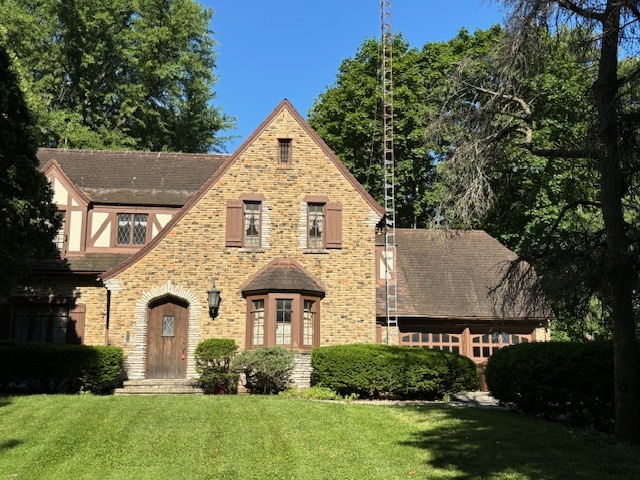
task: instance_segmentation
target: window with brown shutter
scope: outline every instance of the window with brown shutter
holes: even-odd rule
[[[243,211],[244,203],[240,200],[227,200],[226,217],[226,247],[242,247],[243,233]]]
[[[340,203],[327,203],[325,216],[326,218],[326,234],[325,247],[328,249],[338,249],[342,248],[342,207]]]
[[[285,168],[290,167],[292,158],[291,157],[291,148],[292,140],[289,138],[278,138],[278,164],[281,168]]]
[[[239,199],[227,200],[226,229],[226,247],[243,247],[253,249],[261,248],[262,232],[262,217],[261,213],[264,196],[260,194],[242,194]]]

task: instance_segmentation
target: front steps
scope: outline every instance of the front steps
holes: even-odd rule
[[[123,388],[119,388],[114,391],[114,395],[149,395],[172,394],[182,394],[201,395],[205,393],[202,388],[198,387],[194,380],[186,379],[144,379],[140,380],[128,380],[123,382]]]

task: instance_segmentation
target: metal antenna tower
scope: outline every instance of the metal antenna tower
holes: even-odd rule
[[[397,312],[397,274],[396,270],[395,201],[395,182],[394,131],[392,53],[393,38],[392,25],[391,0],[381,0],[382,88],[383,142],[384,184],[384,206],[386,221],[384,250],[386,269],[385,281],[386,293],[386,310],[387,344],[391,338],[397,336],[398,317]]]

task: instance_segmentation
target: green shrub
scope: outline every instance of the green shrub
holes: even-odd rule
[[[33,393],[76,393],[82,390],[97,394],[110,393],[120,381],[123,363],[123,357],[121,348],[106,346],[91,346],[22,342],[1,342],[0,347],[0,390],[6,392]]]
[[[281,392],[279,395],[292,398],[322,400],[344,400],[344,397],[329,388],[316,386],[314,386],[307,388],[291,388]]]
[[[124,362],[122,348],[111,346],[94,346],[85,348],[85,358],[81,365],[79,378],[81,390],[90,392],[98,395],[111,394],[120,382]]]
[[[200,386],[208,393],[237,393],[239,374],[231,371],[231,361],[239,348],[233,339],[228,339],[210,338],[199,343],[195,350],[196,370],[200,374],[199,381]]]
[[[498,351],[489,359],[486,370],[486,381],[492,395],[500,401],[513,404],[524,412],[563,421],[580,426],[591,426],[603,431],[613,431],[615,413],[613,371],[613,345],[608,342],[573,343],[568,342],[537,342],[511,346]]]
[[[376,397],[383,395],[405,398],[442,398],[444,394],[476,389],[478,385],[477,367],[473,361],[467,358],[453,353],[410,347],[402,347],[371,344],[354,344],[316,348],[312,353],[312,385],[327,387],[342,395],[356,394],[362,397]]]
[[[280,347],[266,347],[255,350],[248,350],[234,357],[233,362],[234,369],[245,374],[245,386],[250,393],[257,393],[268,394],[277,393],[288,388],[294,364],[295,354],[290,351]]]

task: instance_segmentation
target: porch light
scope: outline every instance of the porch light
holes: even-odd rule
[[[216,288],[215,283],[214,279],[211,289],[207,291],[208,297],[209,316],[213,319],[218,315],[218,311],[221,299],[220,295],[221,291]]]

